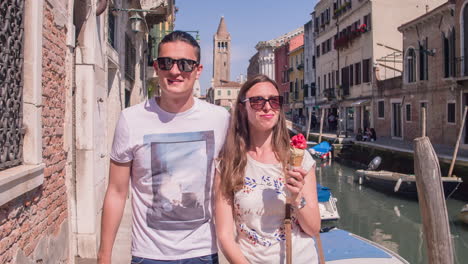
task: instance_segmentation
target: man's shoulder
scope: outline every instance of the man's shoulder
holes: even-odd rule
[[[203,111],[206,111],[211,114],[209,115],[215,116],[213,115],[219,116],[222,118],[228,118],[229,116],[229,112],[223,107],[216,105],[212,104],[202,100],[197,99],[195,99],[199,101],[200,107]]]
[[[138,113],[144,110],[148,104],[148,100],[147,99],[139,103],[128,107],[123,109],[122,112],[123,114],[127,115],[131,115],[137,113]]]

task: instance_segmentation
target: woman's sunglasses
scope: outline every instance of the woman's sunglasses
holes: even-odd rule
[[[198,65],[198,62],[193,60],[187,59],[174,59],[167,57],[160,57],[155,60],[158,64],[158,68],[162,70],[167,71],[171,70],[174,64],[178,64],[177,65],[180,71],[185,72],[192,72],[195,66]]]
[[[258,111],[263,109],[267,101],[268,102],[269,102],[271,108],[275,110],[279,110],[280,109],[283,102],[283,97],[281,96],[272,96],[267,99],[260,96],[257,96],[253,97],[247,98],[241,101],[244,103],[248,101],[249,101],[251,108]]]

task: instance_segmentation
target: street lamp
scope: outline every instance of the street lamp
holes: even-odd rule
[[[146,23],[142,20],[144,20],[136,11],[129,19],[131,28],[133,32],[138,33],[144,32],[143,25],[143,23]]]

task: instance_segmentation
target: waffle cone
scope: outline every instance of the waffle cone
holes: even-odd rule
[[[290,165],[294,167],[300,167],[302,164],[303,159],[303,155],[291,155],[290,160]]]

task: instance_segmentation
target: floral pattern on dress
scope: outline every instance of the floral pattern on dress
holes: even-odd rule
[[[251,213],[250,210],[244,211],[240,208],[240,204],[238,202],[234,202],[234,212],[235,216],[238,220],[238,227],[240,232],[244,234],[248,241],[253,245],[261,245],[267,247],[272,246],[274,241],[279,242],[286,240],[285,228],[283,222],[272,234],[272,240],[259,235],[255,229],[251,229],[245,224],[241,220],[244,215]],[[260,180],[257,181],[256,179],[248,177],[244,177],[244,186],[240,191],[245,195],[250,193],[258,188],[263,189],[273,189],[277,194],[282,196],[286,196],[285,189],[285,177],[280,177],[276,178],[274,177],[263,175]],[[291,226],[292,230],[296,229],[299,225],[298,220],[295,216],[293,211],[291,218]]]
[[[254,230],[249,230],[249,228],[244,224],[240,224],[239,227],[239,231],[245,234],[248,239],[249,242],[254,245],[261,245],[267,247],[272,246],[272,242],[271,240],[261,236]],[[273,237],[274,237],[276,241],[284,241],[286,238],[284,226],[283,225],[273,233]]]

